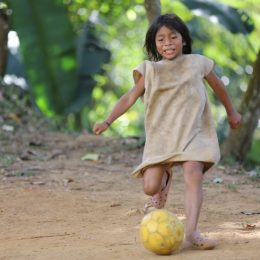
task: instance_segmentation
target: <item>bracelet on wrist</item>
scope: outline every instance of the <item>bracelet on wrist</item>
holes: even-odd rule
[[[104,121],[105,124],[109,127],[111,125],[108,121]]]

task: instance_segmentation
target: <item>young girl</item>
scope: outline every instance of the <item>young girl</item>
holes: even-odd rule
[[[137,177],[143,177],[143,187],[146,194],[151,196],[149,201],[145,206],[145,212],[155,208],[164,208],[172,178],[172,166],[177,164],[182,165],[185,183],[185,212],[186,216],[185,239],[185,244],[198,249],[213,249],[217,243],[202,236],[197,228],[203,198],[202,185],[204,173],[218,162],[220,156],[218,142],[211,114],[206,90],[203,82],[204,78],[225,107],[231,128],[238,128],[242,116],[234,109],[223,84],[213,71],[214,64],[212,60],[197,54],[191,54],[191,39],[188,28],[180,18],[174,14],[166,14],[158,17],[152,24],[146,33],[145,45],[150,61],[145,61],[134,70],[135,85],[131,90],[121,97],[105,121],[94,126],[93,130],[94,134],[101,134],[120,116],[126,112],[136,101],[139,97],[143,98],[145,109],[145,121],[146,143],[144,149],[142,163],[134,170],[133,175]]]

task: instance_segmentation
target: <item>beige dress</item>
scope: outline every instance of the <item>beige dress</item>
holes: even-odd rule
[[[135,82],[143,75],[145,82],[145,92],[143,98],[145,109],[145,125],[146,141],[144,149],[142,163],[134,170],[132,174],[137,177],[142,177],[143,170],[148,167],[157,164],[173,164],[185,161],[200,161],[205,163],[204,172],[217,163],[220,157],[219,146],[214,123],[212,119],[209,102],[203,79],[214,68],[214,62],[204,56],[196,54],[188,54],[179,56],[173,60],[162,60],[157,62],[145,61],[134,70],[134,78]]]

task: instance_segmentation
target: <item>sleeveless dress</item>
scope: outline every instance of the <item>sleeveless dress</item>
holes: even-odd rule
[[[211,114],[209,101],[203,80],[212,70],[214,66],[214,62],[206,57],[198,54],[183,54],[172,60],[162,60],[157,62],[145,61],[141,64],[133,71],[133,76],[136,83],[142,74],[144,78],[145,86],[145,91],[143,98],[145,112],[145,130],[146,140],[144,148],[142,163],[131,173],[136,177],[142,177],[143,170],[151,165],[164,164],[172,165],[186,161],[197,161],[204,162],[204,172],[206,171],[219,161],[220,157],[219,146],[214,123]]]

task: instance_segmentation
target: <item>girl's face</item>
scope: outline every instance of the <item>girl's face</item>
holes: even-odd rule
[[[183,40],[181,34],[178,32],[170,29],[165,26],[162,26],[158,31],[155,38],[156,46],[158,52],[162,57],[163,59],[172,60],[177,57],[177,56],[182,55],[183,44]]]

